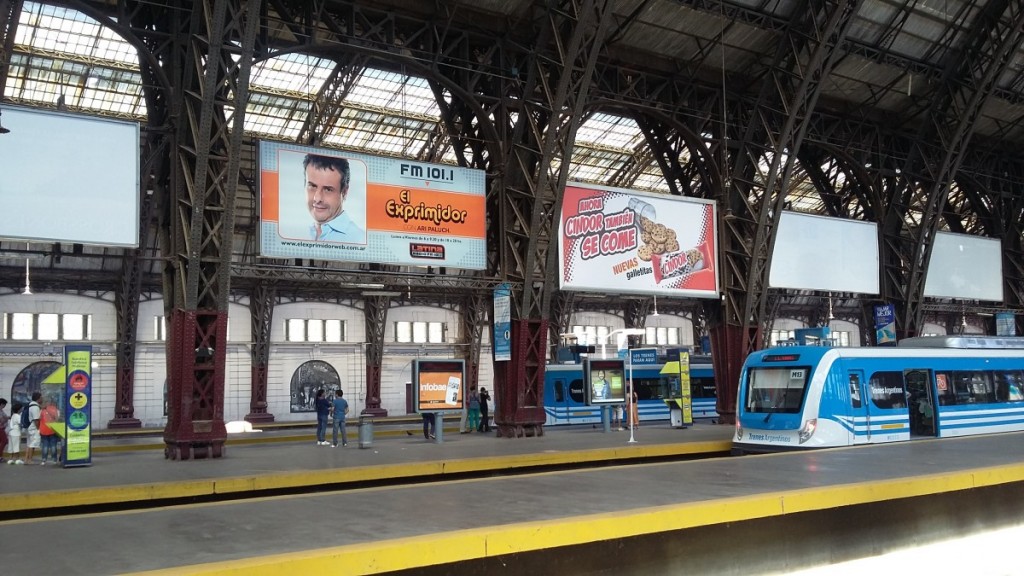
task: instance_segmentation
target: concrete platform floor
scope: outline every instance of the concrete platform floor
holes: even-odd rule
[[[1024,483],[1024,434],[927,441],[826,451],[636,465],[445,482],[443,475],[462,468],[597,457],[629,456],[645,450],[665,450],[679,439],[707,435],[709,442],[721,442],[731,428],[710,426],[685,430],[646,428],[637,433],[638,444],[626,444],[628,434],[568,429],[531,439],[500,439],[473,435],[457,436],[440,445],[410,437],[381,442],[370,449],[335,449],[308,444],[255,446],[232,449],[224,459],[187,462],[163,461],[162,455],[144,452],[97,457],[96,466],[86,469],[6,467],[0,471],[0,511],[20,497],[60,497],[60,491],[188,483],[244,491],[239,484],[290,475],[342,474],[381,468],[435,466],[441,476],[430,483],[166,507],[143,510],[0,522],[0,542],[18,554],[5,554],[4,573],[112,574],[143,570],[163,574],[367,574],[489,559],[492,573],[509,560],[548,550],[614,543],[604,554],[620,554],[627,539],[689,530],[741,525],[773,518],[796,518],[803,513]],[[736,574],[759,573],[734,562]],[[732,540],[717,538],[724,547]],[[659,436],[671,441],[657,445]]]

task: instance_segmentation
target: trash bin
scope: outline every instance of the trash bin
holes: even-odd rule
[[[363,449],[372,447],[373,441],[373,420],[371,416],[367,415],[361,415],[359,419],[358,436],[358,440],[359,448]]]

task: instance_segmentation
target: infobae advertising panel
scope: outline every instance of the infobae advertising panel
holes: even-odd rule
[[[422,266],[440,266],[480,270],[486,267],[485,172],[480,170],[390,158],[292,144],[263,141],[259,143],[260,177],[261,256],[299,258]]]
[[[561,289],[610,293],[633,293],[696,297],[717,298],[719,293],[716,247],[715,205],[712,201],[653,194],[582,184],[568,184],[565,191],[559,228],[560,284]]]
[[[415,398],[416,411],[420,413],[462,410],[465,393],[463,386],[465,379],[465,365],[463,360],[444,360],[418,359],[413,361],[413,387]]]

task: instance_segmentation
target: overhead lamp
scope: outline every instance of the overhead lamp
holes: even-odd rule
[[[23,295],[31,295],[33,294],[30,288],[30,266],[29,262],[30,262],[28,258],[26,258],[26,265],[25,284],[24,288],[22,292]]]
[[[659,313],[657,307],[657,297],[658,296],[654,295],[653,302],[653,316],[659,316]]]
[[[6,134],[10,132],[10,129],[3,127],[2,122],[1,120],[0,122],[0,134]],[[2,110],[0,110],[0,117],[2,117]]]

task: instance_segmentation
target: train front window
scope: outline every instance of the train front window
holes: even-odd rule
[[[798,413],[802,405],[810,370],[806,367],[774,367],[770,368],[753,368],[748,371],[746,386],[746,398],[745,407],[748,412],[755,413]]]

